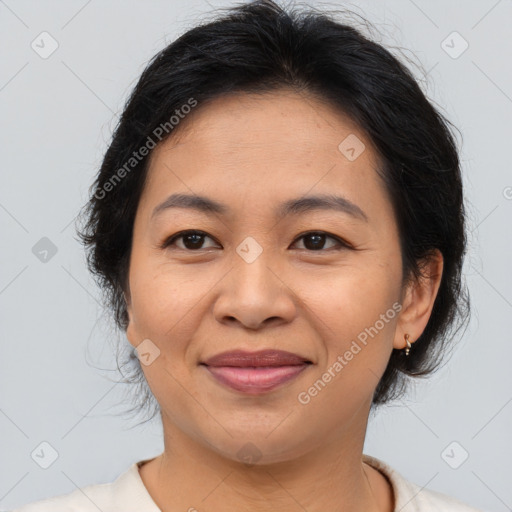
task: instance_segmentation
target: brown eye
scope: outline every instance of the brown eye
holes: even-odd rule
[[[327,249],[332,249],[349,248],[348,244],[347,244],[337,237],[328,234],[324,232],[310,232],[303,235],[296,240],[304,239],[304,248],[309,251],[321,251],[325,249],[326,239],[334,240],[335,244]]]
[[[345,248],[350,248],[350,245],[337,237],[321,231],[319,232],[309,232],[304,234],[297,238],[295,244],[299,240],[304,240],[304,245],[303,249],[313,252],[320,252],[328,250],[339,250]],[[161,246],[161,248],[168,248],[173,246],[178,249],[189,251],[195,251],[212,248],[214,246],[204,247],[205,238],[214,239],[204,232],[196,230],[188,230],[176,234],[168,238]],[[181,240],[181,245],[176,243],[179,240]],[[331,240],[330,247],[328,240]]]
[[[205,233],[201,231],[193,230],[181,232],[167,239],[162,246],[162,248],[166,248],[175,245],[178,249],[189,250],[191,251],[203,249],[204,239],[207,238],[214,240]],[[181,239],[183,240],[182,246],[177,245],[175,242]]]

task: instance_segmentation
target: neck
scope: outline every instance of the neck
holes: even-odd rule
[[[316,440],[317,444],[300,456],[281,462],[248,465],[222,456],[207,446],[199,443],[169,422],[164,421],[164,435],[165,449],[163,453],[140,468],[141,477],[153,500],[163,512],[206,510],[210,512],[232,512],[242,510],[249,512],[268,512],[278,510],[306,510],[313,512],[329,510],[337,512],[391,512],[393,508],[393,496],[388,482],[382,474],[362,462],[362,452],[366,425],[359,425],[333,435],[333,440]]]

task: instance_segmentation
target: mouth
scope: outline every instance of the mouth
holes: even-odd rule
[[[213,378],[221,384],[237,391],[254,395],[269,392],[297,377],[313,363],[306,358],[289,352],[272,350],[265,350],[257,352],[233,351],[219,354],[201,363]]]

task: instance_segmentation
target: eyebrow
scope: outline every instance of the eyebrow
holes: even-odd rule
[[[368,222],[368,217],[361,208],[346,198],[341,196],[325,194],[321,194],[288,200],[278,206],[275,216],[279,219],[292,215],[298,215],[317,210],[333,210],[347,214],[357,219]],[[208,214],[219,215],[225,215],[231,212],[230,208],[224,204],[204,196],[183,194],[172,194],[154,209],[151,217],[153,218],[162,212],[169,209],[176,208],[180,208],[193,210]]]

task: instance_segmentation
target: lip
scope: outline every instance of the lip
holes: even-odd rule
[[[224,367],[228,366],[241,367],[270,367],[303,365],[305,363],[311,363],[310,360],[302,356],[287,351],[266,349],[254,352],[239,350],[224,352],[211,357],[202,363],[211,367]]]
[[[269,392],[289,381],[295,378],[311,365],[307,363],[288,366],[258,367],[212,366],[204,365],[207,371],[219,382],[234,390],[249,394],[256,395]]]
[[[201,363],[218,382],[234,390],[253,395],[269,392],[295,378],[312,364],[310,360],[300,355],[278,350],[263,350],[252,352],[238,350],[222,353],[212,357]]]

